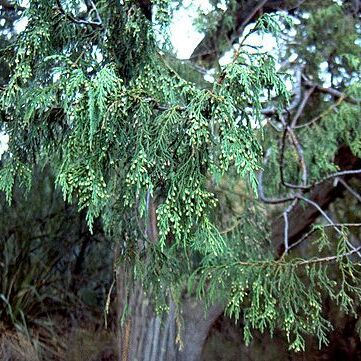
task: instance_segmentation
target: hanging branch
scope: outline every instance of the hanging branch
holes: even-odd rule
[[[283,213],[284,223],[284,251],[283,255],[287,254],[290,248],[289,239],[289,222],[288,220],[289,214],[294,208],[297,204],[298,202],[298,198],[297,198],[293,200],[293,201],[286,209]]]
[[[301,103],[297,110],[297,111],[292,120],[290,127],[293,129],[295,128],[298,120],[302,114],[304,110],[304,109],[308,102],[311,96],[315,89],[315,87],[311,87],[311,88],[307,90]]]
[[[258,195],[262,202],[266,203],[267,204],[280,204],[285,203],[291,201],[295,199],[295,194],[290,194],[285,197],[276,199],[271,199],[266,197],[264,193],[263,186],[263,178],[264,170],[260,170],[258,174]],[[266,165],[270,156],[271,152],[271,149],[268,149],[265,156],[263,164]]]

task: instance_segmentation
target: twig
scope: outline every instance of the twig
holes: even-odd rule
[[[283,212],[284,224],[285,224],[284,229],[284,246],[285,248],[284,253],[286,253],[287,254],[289,249],[288,234],[289,223],[288,222],[288,214],[287,210]]]
[[[347,175],[361,174],[361,169],[356,169],[358,170],[347,170],[333,173],[329,175],[324,177],[320,180],[311,184],[296,186],[298,185],[294,185],[284,182],[285,187],[286,185],[290,188],[297,189],[305,190],[303,191],[309,190],[317,186],[330,179],[339,177]],[[343,178],[339,178],[338,181],[339,181]]]
[[[311,87],[305,94],[303,99],[300,105],[297,110],[297,111],[292,120],[290,128],[295,128],[296,125],[298,120],[300,117],[304,109],[307,104],[310,97],[314,91],[315,89],[315,87]]]
[[[310,231],[303,235],[300,239],[293,243],[289,246],[289,250],[291,250],[291,249],[296,247],[302,243],[304,241],[317,230],[316,228],[312,228]]]
[[[329,262],[341,259],[345,257],[348,257],[352,255],[361,251],[361,246],[347,252],[341,253],[343,254],[322,257],[306,259],[299,259],[292,263],[289,262],[282,259],[277,260],[255,261],[237,261],[232,265],[238,265],[246,267],[252,267],[273,266],[278,267],[283,266],[288,267],[291,265],[295,267],[326,262]],[[213,268],[217,269],[223,268],[231,266],[228,264],[217,266]]]
[[[244,20],[240,26],[237,32],[238,33],[238,37],[243,32],[245,27],[260,9],[266,4],[268,0],[261,0],[252,10]],[[242,42],[243,43],[244,43],[246,38],[248,37],[250,33],[248,33],[244,38]]]
[[[338,98],[337,102],[327,110],[307,123],[298,125],[295,124],[293,128],[297,129],[305,127],[314,123],[320,119],[324,116],[330,111],[334,109],[338,106],[344,101],[351,103],[356,105],[361,103],[361,100],[355,98],[333,88],[326,88],[316,84],[312,82],[302,73],[302,69],[299,69],[296,76],[299,80],[296,82],[301,85],[301,80],[303,80],[305,87],[310,89],[312,91],[310,95],[315,91],[326,93]],[[301,87],[300,85],[294,89],[295,97],[293,101],[290,106],[283,111],[282,114],[290,113],[293,110],[300,104],[301,100]],[[273,108],[267,108],[262,110],[261,113],[266,116],[271,116],[277,114],[277,109],[272,107]]]
[[[111,298],[111,294],[116,281],[115,277],[109,289],[106,299],[106,303],[104,311],[104,326],[106,330],[108,326],[108,317],[110,305]]]
[[[307,187],[311,188],[322,183],[327,180],[334,178],[343,176],[348,175],[361,174],[361,169],[357,169],[355,170],[347,170],[333,173],[323,178],[317,182],[310,185]]]
[[[324,218],[328,221],[331,226],[333,226],[338,233],[341,234],[342,232],[336,225],[333,221],[319,205],[315,202],[299,194],[296,197],[311,205],[317,209]]]
[[[337,181],[341,183],[347,190],[350,194],[352,194],[360,203],[361,201],[361,195],[357,192],[351,187],[341,178],[337,178]]]
[[[294,199],[293,201],[286,209],[283,213],[284,223],[284,252],[282,256],[286,255],[288,252],[290,248],[289,245],[289,231],[288,233],[289,228],[289,224],[288,215],[296,205],[298,203],[298,199]]]
[[[240,26],[239,29],[239,33],[243,32],[244,28],[254,16],[265,4],[268,0],[261,0],[252,10],[244,20]],[[238,46],[236,51],[234,52],[234,56],[232,61],[231,64],[234,64],[237,60],[241,52],[241,48],[244,46],[246,39],[258,29],[254,28],[249,31],[240,42]],[[218,84],[222,84],[226,76],[226,70],[222,71],[218,78],[217,82]]]
[[[296,197],[302,200],[316,208],[325,219],[329,222],[330,226],[331,226],[335,229],[338,234],[342,234],[342,231],[333,221],[319,205],[315,202],[299,194]],[[347,245],[353,250],[355,250],[356,249],[354,245],[348,240],[346,240]],[[361,254],[358,250],[357,253],[358,255],[361,259]]]
[[[287,196],[283,198],[273,199],[268,198],[264,195],[263,184],[263,176],[264,170],[260,170],[258,174],[258,194],[262,202],[268,204],[279,204],[288,202],[293,200],[296,198],[294,194],[287,195]],[[263,163],[265,166],[267,163],[271,153],[271,149],[269,148],[266,153]]]
[[[95,12],[97,21],[86,20],[80,19],[75,17],[64,9],[62,5],[60,0],[56,0],[56,3],[60,11],[67,19],[76,24],[93,26],[96,27],[102,28],[103,26],[98,12],[93,2],[91,0],[91,3],[93,7],[91,11],[91,12],[94,11]]]
[[[289,250],[296,247],[300,244],[311,235],[319,229],[317,228],[321,226],[324,227],[324,228],[337,226],[338,227],[361,227],[361,223],[333,223],[335,224],[318,225],[318,227],[313,227],[310,231],[305,234],[297,241],[293,243],[289,246]]]
[[[339,255],[329,256],[320,258],[316,258],[302,261],[299,262],[298,265],[302,265],[313,264],[317,263],[328,262],[340,259],[346,257],[348,257],[356,253],[360,256],[361,246],[360,246],[356,248],[354,248],[350,251]]]
[[[284,131],[281,144],[280,165],[281,184],[288,188],[295,189],[310,189],[307,185],[307,181],[308,175],[307,168],[303,153],[303,150],[293,130],[285,121],[281,115],[280,119],[284,127]],[[302,185],[296,185],[289,183],[285,181],[284,172],[284,156],[286,144],[286,140],[287,134],[290,138],[296,150],[302,170]]]
[[[339,97],[335,104],[334,104],[323,112],[308,122],[303,124],[297,125],[293,128],[298,129],[311,126],[313,124],[321,119],[326,115],[332,110],[336,109],[345,99],[344,93],[343,96]],[[312,89],[314,89],[313,87]]]
[[[339,227],[361,227],[361,223],[335,223],[333,224]],[[328,224],[326,225],[322,225],[322,227],[333,227],[333,225]]]

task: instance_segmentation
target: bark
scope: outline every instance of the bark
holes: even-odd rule
[[[216,320],[223,314],[224,306],[220,303],[214,305],[206,312],[203,304],[196,300],[191,298],[189,298],[184,300],[182,306],[183,310],[184,328],[182,333],[183,351],[178,351],[176,361],[197,361],[201,360],[204,344],[211,328]]]
[[[117,305],[118,319],[121,323],[118,329],[119,351],[119,361],[196,361],[200,360],[205,340],[213,323],[223,312],[222,304],[210,307],[206,314],[204,304],[190,297],[185,297],[177,307],[170,296],[168,300],[169,311],[160,316],[156,315],[152,302],[151,290],[146,294],[141,284],[133,279],[128,267],[124,263],[117,268]],[[156,199],[149,196],[148,217],[146,224],[146,232],[149,242],[156,242],[158,238],[158,232],[156,222]],[[115,258],[119,259],[119,250],[116,250]],[[145,246],[141,244],[137,246],[141,249]]]
[[[119,336],[119,361],[197,361],[201,359],[204,343],[211,327],[214,322],[223,312],[223,305],[216,305],[212,307],[205,313],[203,304],[191,298],[185,298],[181,304],[181,315],[177,315],[175,303],[169,298],[169,311],[158,317],[154,312],[153,305],[140,284],[135,285],[130,292],[125,289],[129,283],[126,279],[126,272],[118,273],[118,319],[122,319]],[[127,294],[128,301],[126,311],[123,296]],[[126,317],[122,317],[123,311],[128,312]]]

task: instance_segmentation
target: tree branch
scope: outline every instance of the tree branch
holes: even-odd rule
[[[305,204],[298,204],[293,208],[288,217],[288,246],[290,247],[309,231],[311,226],[320,214],[319,210],[310,204],[305,207]],[[322,182],[317,184],[309,191],[305,194],[310,201],[317,203],[320,208],[324,210],[336,199],[342,196],[345,189],[343,185],[339,182],[335,185],[334,178],[328,178]],[[353,176],[356,176],[360,172],[354,173],[354,170],[361,168],[361,159],[355,157],[347,146],[341,146],[335,158],[335,163],[341,168],[342,179],[346,180]],[[278,218],[271,224],[272,232],[271,239],[277,249],[277,253],[280,257],[285,251],[284,244],[284,235],[285,223],[283,218]]]
[[[22,6],[15,4],[7,0],[0,0],[0,4],[1,10],[10,11],[24,11],[26,8]]]
[[[70,13],[66,11],[65,10],[62,5],[60,0],[56,0],[56,3],[60,12],[64,15],[67,19],[76,24],[83,25],[87,25],[89,26],[102,28],[103,26],[98,12],[93,2],[94,1],[90,1],[92,7],[88,13],[89,17],[92,12],[94,12],[95,13],[96,21],[86,20],[78,18],[74,16]],[[87,7],[89,11],[89,7],[87,6]]]
[[[217,60],[221,56],[231,47],[242,34],[247,25],[255,21],[264,13],[272,13],[280,10],[289,11],[297,8],[306,0],[252,0],[246,1],[238,0],[236,9],[228,9],[223,14],[214,30],[208,32],[200,43],[195,48],[190,58],[192,61],[207,67],[211,67]],[[228,22],[231,16],[233,22],[228,26]]]
[[[355,98],[351,96],[349,96],[342,92],[336,89],[329,87],[323,87],[319,85],[314,83],[308,79],[303,75],[302,78],[303,76],[304,85],[308,88],[313,88],[315,92],[316,91],[323,93],[329,94],[339,99],[340,98],[352,104],[360,104],[360,100]]]

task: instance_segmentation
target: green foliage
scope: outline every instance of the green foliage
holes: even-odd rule
[[[326,297],[338,304],[344,312],[354,314],[359,306],[358,300],[360,296],[359,267],[348,254],[352,252],[347,243],[347,232],[340,235],[336,246],[320,225],[313,255],[309,260],[288,257],[275,261],[271,248],[266,244],[267,235],[254,236],[251,248],[242,241],[242,246],[236,241],[245,239],[244,234],[252,235],[250,227],[241,222],[232,229],[222,253],[214,255],[208,254],[202,258],[202,265],[191,277],[189,288],[195,291],[199,298],[211,302],[218,297],[226,303],[226,313],[236,319],[241,319],[244,329],[245,342],[249,343],[254,329],[263,332],[268,329],[272,334],[277,328],[285,331],[291,349],[296,351],[305,350],[305,335],[316,335],[320,345],[327,344],[327,333],[333,328],[324,313],[322,305]],[[341,67],[331,71],[333,84],[344,82],[349,85],[345,96],[335,100],[328,95],[320,95],[319,102],[307,106],[296,132],[308,170],[308,185],[320,181],[326,176],[338,170],[334,162],[336,153],[341,145],[348,145],[354,154],[359,156],[361,130],[359,119],[360,112],[358,67],[359,47],[356,40],[360,37],[352,17],[343,13],[344,9],[338,5],[321,7],[317,4],[318,10],[298,30],[296,38],[299,44],[297,48],[298,62],[307,64],[307,75],[316,80],[320,73],[320,64],[334,55]],[[291,191],[282,185],[280,172],[281,140],[284,134],[277,130],[277,123],[269,131],[262,142],[267,150],[267,161],[264,174],[266,195],[277,198]],[[286,181],[300,185],[301,175],[297,149],[286,141],[287,146],[284,152],[284,173]],[[252,63],[242,59],[242,53],[239,60],[248,74],[237,73],[236,79],[252,81]],[[261,85],[251,84],[250,89],[265,89],[267,82]],[[251,214],[243,213],[242,217],[255,219],[258,210]],[[252,115],[257,114],[259,104],[252,102]],[[324,263],[331,261],[337,262],[328,268]],[[292,118],[286,113],[286,122],[291,123]],[[266,227],[265,220],[261,220],[258,225]],[[263,79],[256,69],[256,79]],[[324,47],[324,38],[331,39]],[[326,249],[330,252],[322,257]],[[306,35],[309,40],[301,41]],[[273,26],[277,31],[278,23]],[[323,40],[317,42],[316,37]],[[249,89],[246,85],[245,92]]]
[[[18,180],[19,185],[23,187],[27,193],[30,190],[32,182],[32,174],[31,170],[29,166],[19,161],[14,158],[5,161],[0,172],[0,190],[5,192],[7,203],[11,204],[13,188],[14,188],[15,180]]]
[[[29,186],[33,167],[37,165],[50,168],[66,201],[85,211],[88,226],[91,230],[100,216],[108,234],[122,241],[120,262],[129,270],[130,280],[137,279],[155,295],[158,311],[164,310],[169,296],[180,297],[185,282],[189,281],[189,289],[210,304],[219,298],[225,302],[227,313],[236,319],[243,318],[245,339],[249,343],[252,329],[275,331],[276,327],[285,330],[292,350],[303,350],[305,334],[316,335],[321,343],[326,343],[326,332],[332,327],[322,314],[322,300],[325,295],[337,301],[348,312],[353,310],[353,299],[359,297],[358,269],[347,256],[349,252],[344,233],[340,237],[335,258],[285,259],[275,260],[270,245],[266,213],[255,200],[256,173],[261,167],[262,144],[270,147],[270,159],[264,172],[272,178],[264,191],[273,195],[286,191],[279,184],[279,134],[271,135],[260,129],[263,120],[262,109],[270,100],[279,112],[290,101],[283,74],[276,71],[276,59],[240,42],[232,62],[220,70],[213,85],[199,83],[174,67],[172,62],[158,49],[154,31],[137,1],[96,1],[100,24],[75,22],[80,10],[79,2],[60,1],[63,9],[54,1],[31,1],[26,13],[29,23],[25,31],[20,34],[13,48],[14,58],[10,82],[1,94],[0,104],[6,123],[3,130],[10,135],[8,158],[0,172],[0,188],[10,201],[16,178],[23,185]],[[300,129],[299,135],[305,148],[305,160],[311,164],[310,179],[315,182],[336,169],[333,160],[339,144],[345,141],[356,155],[360,154],[359,104],[339,103],[336,114],[325,96],[321,101],[321,121],[312,123],[311,130]],[[297,36],[315,35],[326,27],[324,19],[338,22],[340,37],[353,31],[347,41],[314,50],[307,45],[299,53],[318,70],[323,56],[341,48],[339,59],[349,75],[350,95],[359,98],[360,85],[351,75],[359,68],[358,47],[346,45],[356,40],[355,26],[340,17],[340,8],[334,5],[313,15],[307,27],[303,27]],[[232,208],[228,215],[221,215],[224,197],[217,190],[227,178],[241,177],[243,193],[249,193],[237,214]],[[260,18],[246,38],[254,32],[268,32],[277,36],[283,28],[284,20],[268,14]],[[290,147],[285,152],[286,178],[297,183],[300,177],[295,150]],[[165,28],[171,19],[171,1],[155,1],[157,22]],[[156,204],[157,241],[153,243],[149,233],[152,201]],[[323,261],[336,261],[336,268],[324,268]],[[342,277],[338,285],[332,276],[335,269]],[[319,247],[330,243],[323,232]],[[236,2],[232,0],[230,8],[235,10]]]
[[[343,6],[331,0],[323,0],[316,3],[312,1],[308,1],[308,11],[310,11],[310,17],[305,21],[306,26],[299,30],[295,40],[298,45],[297,52],[301,59],[307,59],[308,71],[315,79],[319,79],[321,72],[320,66],[325,63],[329,63],[329,70],[333,77],[336,84],[342,80],[344,83],[350,74],[354,80],[359,79],[361,48],[359,41],[360,30],[357,25],[357,21],[350,12],[346,13],[347,10],[345,5]]]
[[[351,313],[355,315],[361,291],[359,279],[360,275],[360,266],[346,256],[350,250],[347,244],[348,237],[347,232],[343,232],[339,238],[337,245],[336,256],[329,258],[328,256],[311,258],[307,260],[297,258],[274,260],[271,254],[265,259],[257,260],[257,252],[252,254],[254,245],[249,245],[249,250],[241,257],[236,249],[215,257],[216,259],[206,259],[205,263],[193,275],[189,286],[195,289],[199,298],[211,300],[216,295],[225,299],[226,305],[226,313],[237,320],[241,318],[244,328],[244,341],[249,344],[252,338],[252,330],[256,329],[263,333],[266,329],[272,334],[276,328],[286,332],[290,349],[297,351],[305,350],[305,335],[316,335],[319,341],[319,347],[328,343],[327,334],[332,328],[331,323],[324,318],[322,305],[326,296],[335,301],[345,313]],[[321,233],[318,243],[325,243],[329,245],[331,241],[325,233]],[[336,264],[329,267],[322,263],[335,260]]]
[[[298,55],[297,64],[307,64],[307,75],[317,82],[325,77],[327,71],[331,82],[330,86],[347,85],[345,93],[342,97],[335,99],[328,94],[320,94],[318,101],[307,105],[298,123],[295,130],[298,141],[301,145],[308,173],[308,183],[311,184],[338,170],[335,160],[335,155],[341,145],[347,145],[357,157],[360,153],[360,139],[361,131],[359,119],[360,109],[360,91],[359,66],[358,60],[361,55],[361,48],[359,44],[360,32],[351,15],[345,12],[346,8],[331,1],[325,0],[322,7],[309,1],[306,9],[313,12],[302,21],[294,38],[297,44],[297,48],[292,48]],[[280,165],[281,151],[279,145],[283,136],[282,132],[274,132],[274,127],[265,139],[264,145],[268,150],[269,156],[264,176],[268,180],[265,193],[274,196],[287,193],[287,189],[281,185]],[[294,184],[301,184],[301,174],[297,160],[299,156],[295,147],[287,141],[284,153],[284,176],[286,180]],[[327,70],[320,68],[322,64],[327,64]],[[287,122],[293,121],[287,114]],[[291,55],[286,52],[285,58]],[[306,41],[300,40],[306,38]]]
[[[155,51],[150,29],[141,34],[139,28],[148,26],[136,10],[124,25],[123,40],[112,38],[119,29],[106,36],[101,33],[92,36],[97,55],[87,54],[70,40],[79,31],[76,26],[65,23],[63,31],[51,32],[51,28],[59,26],[49,14],[53,5],[49,2],[31,3],[28,11],[29,27],[19,38],[13,75],[10,83],[2,97],[3,108],[13,120],[7,124],[6,132],[17,132],[19,139],[9,150],[16,156],[20,152],[30,155],[29,148],[21,148],[21,138],[33,144],[32,153],[35,157],[48,157],[64,196],[70,203],[75,195],[80,209],[86,208],[89,227],[104,208],[111,206],[112,193],[109,184],[124,198],[126,208],[139,204],[141,216],[146,208],[147,194],[162,194],[164,201],[159,204],[158,213],[161,250],[171,233],[177,245],[187,246],[198,225],[209,231],[208,209],[215,206],[214,196],[207,190],[206,178],[213,175],[218,179],[233,165],[243,177],[249,176],[254,188],[255,180],[254,172],[259,166],[260,148],[250,126],[250,113],[243,112],[238,116],[238,110],[253,101],[257,119],[264,91],[274,91],[281,98],[287,98],[282,82],[275,72],[273,59],[264,55],[250,55],[242,50],[242,56],[224,70],[224,80],[211,90],[203,90],[173,74],[172,70],[164,66],[163,60]],[[64,119],[54,119],[62,129],[62,135],[54,140],[36,132],[38,124],[46,119],[45,115],[54,110],[61,112]],[[101,9],[103,22],[112,22],[111,11],[118,11],[115,3]],[[145,42],[149,43],[149,54],[135,54]],[[89,42],[88,36],[78,34],[79,41]],[[246,67],[241,61],[254,62],[254,66]],[[95,58],[100,56],[103,60],[96,63]],[[144,63],[141,73],[136,69]]]

